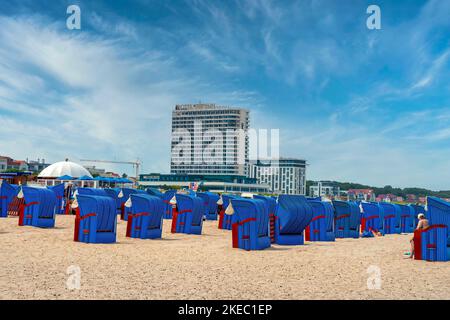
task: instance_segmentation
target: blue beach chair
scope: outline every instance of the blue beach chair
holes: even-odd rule
[[[269,210],[264,200],[252,199],[239,199],[231,201],[234,210],[233,217],[232,234],[233,244],[233,248],[238,248],[246,250],[262,250],[271,246],[271,241],[268,227],[269,223]]]
[[[361,215],[359,207],[357,203],[353,202],[342,201],[334,200],[333,204],[335,211],[335,234],[336,238],[359,238],[360,234]]]
[[[304,244],[304,236],[303,232],[312,220],[313,214],[312,208],[304,196],[296,195],[280,195],[275,213],[275,243],[282,245],[300,245]]]
[[[197,196],[201,198],[203,200],[205,212],[205,216],[206,220],[217,220],[218,215],[217,211],[218,207],[217,202],[220,198],[218,194],[213,193],[209,192],[205,192],[203,193],[197,193]]]
[[[391,203],[384,202],[380,202],[379,205],[384,208],[383,209],[384,213],[383,217],[384,223],[384,234],[399,234],[401,231],[400,225],[401,221],[401,209],[399,205]]]
[[[55,193],[57,200],[57,208],[56,213],[59,214],[64,214],[66,205],[64,196],[65,194],[65,185],[62,183],[55,186],[48,186],[47,188]]]
[[[174,210],[174,206],[170,203],[170,201],[176,194],[176,190],[169,190],[164,193],[162,198],[164,205],[164,219],[172,219]]]
[[[275,214],[277,203],[277,202],[276,198],[259,195],[254,195],[253,198],[255,199],[262,200],[264,201],[269,213],[269,229],[270,233],[271,243],[275,243]]]
[[[12,185],[5,181],[4,180],[0,188],[0,218],[4,218],[8,217],[8,213],[11,202],[12,203],[16,196],[18,192],[18,187],[16,186]]]
[[[78,206],[75,220],[74,241],[88,243],[116,243],[117,217],[116,204],[115,200],[108,196],[103,196],[79,194],[77,197]]]
[[[427,205],[428,211],[426,215],[430,223],[430,227],[425,230],[415,230],[414,234],[415,260],[441,261],[449,261],[450,257],[450,236],[449,232],[450,224],[450,203],[435,197],[427,197]]]
[[[131,212],[128,216],[127,229],[126,237],[145,239],[154,239],[161,238],[162,232],[164,208],[164,203],[160,197],[144,194],[131,194]]]
[[[23,186],[22,188],[24,202],[19,211],[19,226],[31,226],[43,228],[53,228],[55,224],[55,216],[57,208],[57,199],[55,194],[53,191],[46,188],[36,188]]]
[[[415,213],[414,208],[408,205],[397,205],[399,206],[401,211],[400,222],[400,232],[403,233],[410,233],[414,232],[415,226],[415,219],[414,217]]]
[[[307,200],[313,210],[313,217],[310,223],[306,228],[305,233],[305,241],[335,241],[334,224],[334,209],[331,203],[329,202],[313,200]]]
[[[195,234],[200,235],[202,231],[204,209],[202,208],[204,207],[202,199],[196,196],[180,194],[176,194],[177,209],[174,213],[172,221],[171,233],[178,233]]]
[[[361,221],[361,229],[362,237],[374,237],[373,232],[379,233],[384,236],[384,220],[383,216],[384,212],[383,207],[377,203],[373,202],[360,202],[363,210]]]

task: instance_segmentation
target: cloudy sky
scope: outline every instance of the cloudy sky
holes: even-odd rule
[[[50,161],[87,158],[118,160],[142,159],[144,172],[169,172],[171,112],[175,104],[206,102],[244,107],[251,109],[251,126],[255,128],[280,128],[281,155],[308,159],[308,179],[329,179],[377,185],[416,186],[450,190],[450,1],[314,0],[283,1],[231,0],[176,0],[94,1],[22,0],[0,2],[0,154],[22,159],[43,157]],[[382,30],[367,30],[367,8],[371,4],[380,5],[382,15]],[[81,30],[68,30],[66,9],[72,3],[81,7]],[[112,169],[133,172],[131,167],[106,167]]]

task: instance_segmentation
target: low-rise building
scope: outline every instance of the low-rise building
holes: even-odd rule
[[[244,176],[230,175],[223,175],[179,174],[168,174],[153,173],[149,174],[141,174],[138,182],[140,186],[147,187],[154,187],[166,189],[171,188],[189,188],[194,183],[198,183],[199,189],[204,191],[232,193],[250,192],[257,193],[270,193],[270,189],[268,185],[257,184],[256,179],[249,178]]]
[[[291,158],[281,158],[278,160],[259,160],[255,162],[251,162],[249,165],[249,177],[255,179],[257,183],[267,185],[269,186],[272,193],[281,194],[291,194],[306,195],[306,160]]]
[[[376,196],[373,190],[371,189],[350,189],[347,191],[347,195],[349,200],[358,201],[374,201],[376,200]]]
[[[332,198],[340,196],[341,193],[339,185],[331,181],[315,181],[309,188],[309,196],[314,197],[324,196],[328,197],[332,197]]]

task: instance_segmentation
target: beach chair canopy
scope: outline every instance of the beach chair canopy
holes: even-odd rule
[[[149,222],[148,227],[151,228],[156,226],[160,227],[162,218],[164,211],[164,204],[159,197],[146,194],[130,194],[132,205],[132,214],[136,214],[143,213],[148,214],[149,218]]]
[[[240,223],[244,221],[248,221],[250,219],[256,219],[257,227],[257,236],[268,236],[269,216],[269,210],[264,200],[258,199],[236,199],[232,201],[235,218],[232,220],[236,223]]]
[[[155,188],[148,188],[147,187],[146,192],[150,195],[156,196],[162,199],[164,194],[157,189]]]
[[[219,195],[214,193],[209,192],[205,192],[203,193],[197,193],[197,196],[203,200],[205,208],[205,212],[208,214],[211,213],[216,213],[217,209],[217,202],[219,199]]]
[[[450,245],[450,203],[436,197],[427,197],[427,207],[428,211],[427,215],[431,225],[446,225],[449,231],[448,245]]]
[[[192,218],[191,223],[194,226],[202,225],[201,224],[203,220],[203,202],[201,198],[190,195],[180,194],[176,194],[176,198],[178,210],[178,212],[191,211]]]
[[[105,197],[109,196],[109,195],[106,190],[107,189],[93,188],[79,188],[78,187],[77,192],[79,195],[84,195],[101,196],[105,196]]]
[[[8,215],[8,209],[9,205],[17,195],[19,189],[18,186],[12,185],[7,182],[8,181],[3,181],[0,187],[0,217],[7,217]]]
[[[256,199],[264,201],[264,202],[267,207],[269,214],[274,214],[275,212],[277,203],[276,198],[259,195],[254,195],[253,198]]]
[[[84,194],[78,194],[77,199],[79,206],[80,217],[82,218],[93,213],[96,217],[97,224],[96,229],[99,232],[114,232],[116,225],[116,204],[114,200],[110,197],[106,196],[90,195]]]
[[[280,195],[278,199],[278,205],[276,211],[276,215],[279,221],[280,228],[280,232],[284,234],[297,234],[302,232],[308,226],[312,219],[313,215],[312,209],[306,198],[304,196],[296,195]]]
[[[24,197],[24,203],[26,207],[27,205],[28,214],[37,214],[37,218],[50,218],[54,217],[55,212],[57,205],[57,199],[56,195],[53,191],[46,188],[39,188],[23,186],[22,190]]]
[[[341,201],[335,200],[332,202],[335,209],[335,214],[336,220],[338,220],[342,217],[344,216],[348,219],[348,223],[349,229],[356,229],[360,224],[361,215],[359,206],[356,202],[346,201]]]

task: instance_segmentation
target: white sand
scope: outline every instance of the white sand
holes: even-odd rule
[[[295,247],[275,246],[263,251],[248,252],[231,248],[231,231],[217,230],[217,222],[206,221],[201,236],[169,233],[171,221],[164,220],[163,240],[148,240],[130,239],[125,237],[126,222],[118,222],[118,243],[98,245],[72,242],[74,216],[58,216],[56,229],[42,229],[17,226],[17,218],[0,219],[0,299],[416,299],[450,299],[450,263],[435,263],[405,259],[403,253],[408,250],[410,235],[394,235],[374,239],[340,239],[333,243],[311,243]],[[66,285],[67,268],[74,264],[81,268],[81,290],[69,290]],[[367,289],[368,269],[372,265],[380,267],[382,283],[380,291]]]

